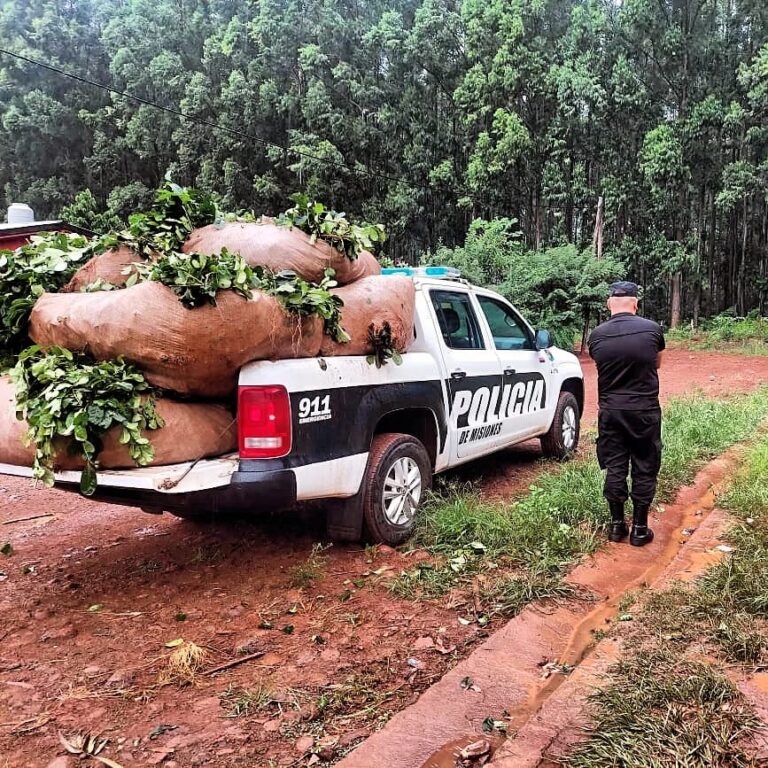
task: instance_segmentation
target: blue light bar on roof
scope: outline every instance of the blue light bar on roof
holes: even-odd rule
[[[442,279],[455,279],[460,277],[460,271],[454,267],[442,266],[427,266],[423,267],[404,267],[382,268],[381,275],[393,275],[398,274],[413,277],[426,277]]]

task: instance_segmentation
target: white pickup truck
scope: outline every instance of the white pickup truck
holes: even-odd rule
[[[399,366],[391,362],[379,368],[356,356],[255,362],[240,370],[238,397],[239,453],[187,464],[99,472],[96,499],[199,520],[228,511],[252,512],[287,507],[301,501],[326,500],[328,534],[338,540],[367,539],[393,545],[401,543],[412,533],[418,511],[434,474],[538,436],[545,454],[563,459],[577,449],[584,398],[583,376],[577,357],[553,346],[549,331],[535,331],[506,300],[489,290],[471,286],[445,267],[387,271],[411,273],[416,287],[415,340]],[[78,472],[56,473],[57,486],[77,490]],[[0,464],[0,474],[31,475],[29,468]]]

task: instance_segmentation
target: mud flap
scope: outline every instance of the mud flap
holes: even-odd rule
[[[333,541],[342,542],[357,542],[362,539],[363,529],[363,494],[362,489],[356,495],[347,499],[339,499],[331,501],[327,504],[326,519],[326,530],[328,538]]]

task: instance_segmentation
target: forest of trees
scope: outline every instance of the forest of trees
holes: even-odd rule
[[[495,282],[516,281],[516,271],[539,270],[543,282],[568,274],[571,282],[595,260],[618,261],[645,289],[649,310],[672,324],[731,309],[738,314],[765,309],[768,269],[768,2],[753,0],[0,0],[0,46],[191,116],[195,122],[0,53],[0,184],[5,202],[28,202],[40,216],[58,214],[84,189],[96,198],[79,197],[84,217],[122,218],[146,201],[165,176],[218,193],[227,209],[284,210],[289,194],[300,189],[354,215],[385,223],[391,236],[385,249],[391,258],[416,261],[426,253],[460,260],[491,236],[496,255],[514,254],[508,263],[494,260]],[[597,216],[605,221],[601,248],[592,241]],[[553,295],[568,286],[535,287]]]

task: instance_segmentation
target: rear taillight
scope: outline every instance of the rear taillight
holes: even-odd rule
[[[292,438],[290,402],[287,390],[281,386],[245,386],[239,388],[238,403],[238,432],[240,457],[244,459],[257,459],[276,458],[290,454]]]

